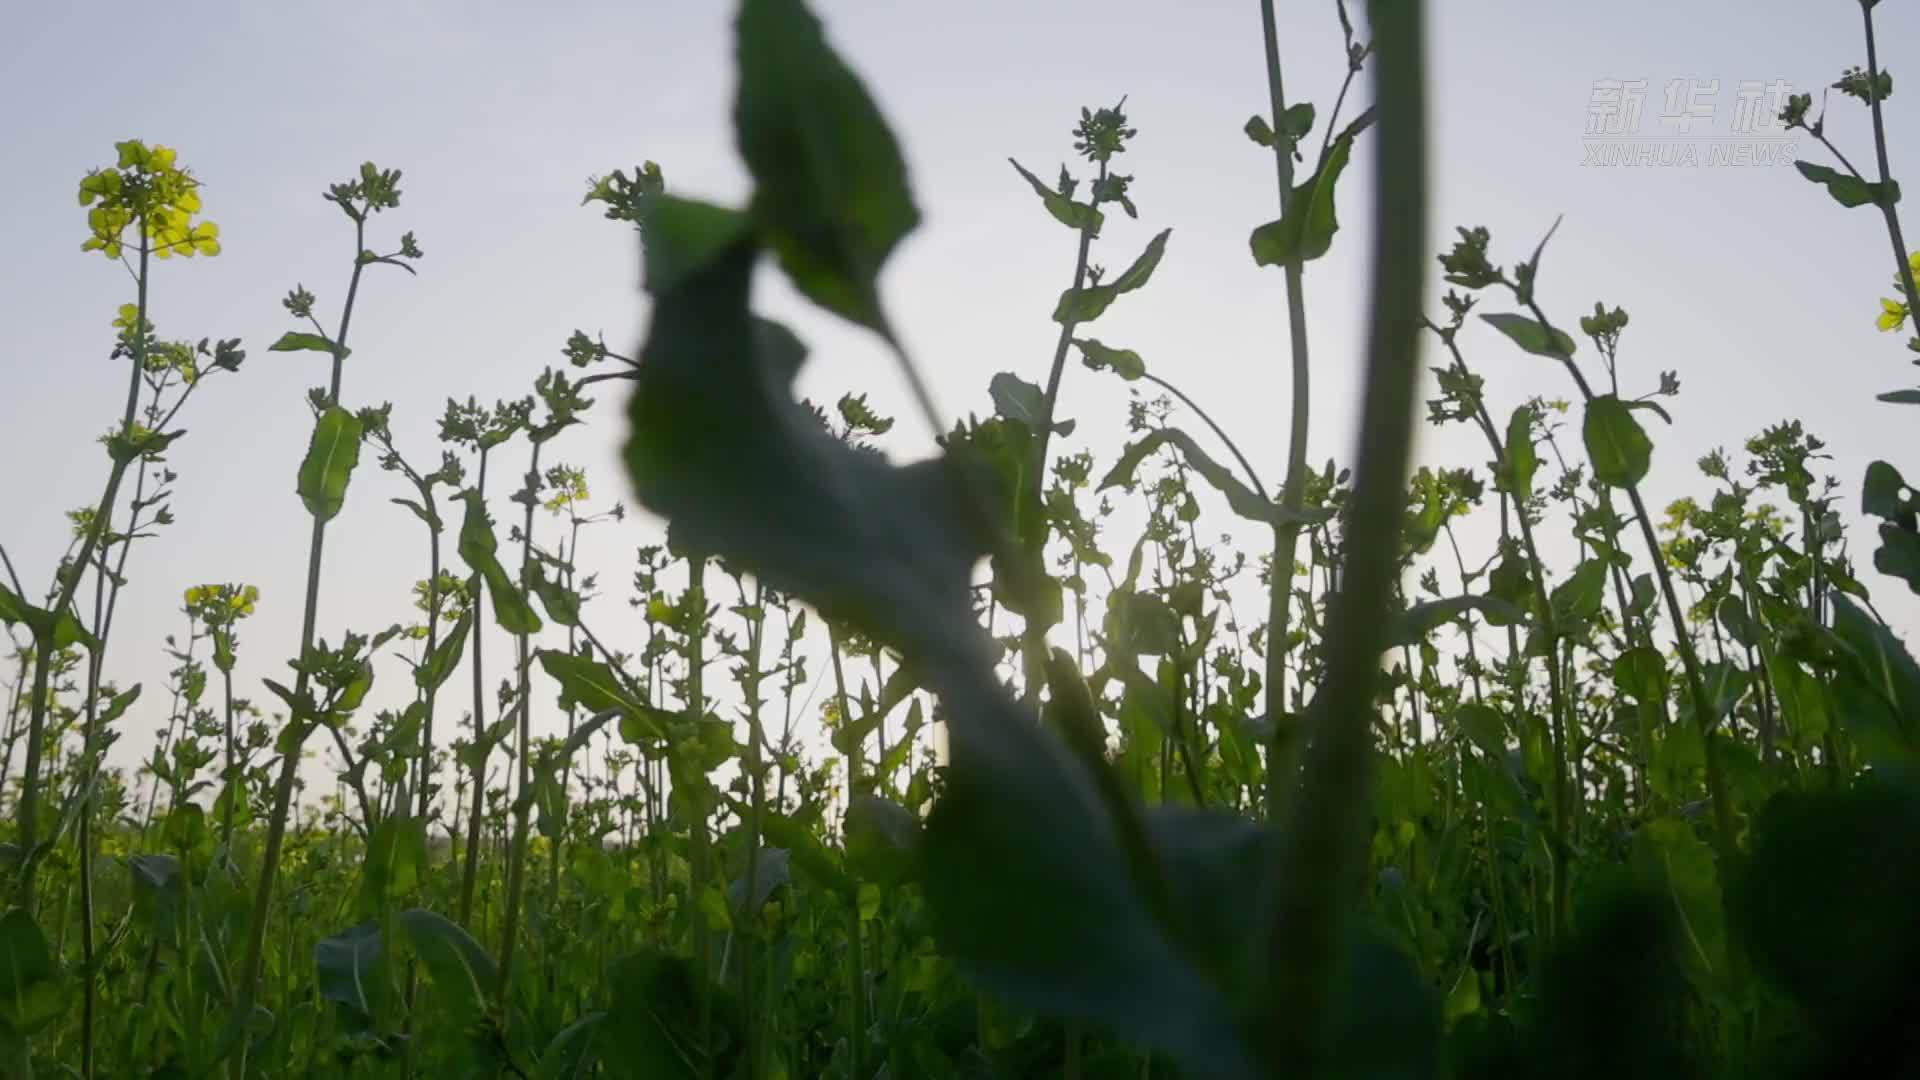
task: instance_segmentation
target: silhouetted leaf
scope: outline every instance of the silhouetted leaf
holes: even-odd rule
[[[1179,428],[1163,427],[1154,430],[1127,446],[1100,482],[1099,490],[1132,484],[1139,465],[1150,455],[1169,444],[1179,451],[1189,467],[1225,496],[1234,512],[1240,516],[1270,526],[1275,520],[1275,505],[1252,490],[1233,472],[1210,457],[1192,437]]]
[[[1551,333],[1530,315],[1514,313],[1492,313],[1479,316],[1486,322],[1499,330],[1518,346],[1532,354],[1556,359],[1570,357],[1575,353],[1575,343],[1567,334],[1555,328]]]
[[[1097,236],[1104,222],[1104,215],[1096,208],[1088,204],[1076,202],[1048,187],[1033,174],[1013,159],[1007,159],[1041,198],[1048,212],[1060,223],[1077,230],[1084,229]]]
[[[1852,208],[1871,204],[1880,205],[1885,197],[1885,205],[1892,205],[1900,201],[1900,191],[1897,181],[1889,180],[1884,184],[1873,182],[1824,166],[1805,161],[1796,161],[1795,166],[1807,180],[1824,186],[1832,198],[1843,207]]]
[[[1251,235],[1250,244],[1256,264],[1263,266],[1296,264],[1319,258],[1328,251],[1338,226],[1335,201],[1337,184],[1350,156],[1352,136],[1344,133],[1333,142],[1314,174],[1295,187],[1287,203],[1287,211],[1282,218],[1256,228]]]
[[[497,559],[497,543],[482,495],[476,489],[462,492],[466,508],[457,551],[464,562],[484,580],[496,621],[504,630],[514,634],[534,634],[542,628],[541,620]]]
[[[894,137],[862,83],[827,44],[818,21],[799,0],[743,0],[737,22],[737,63],[740,79],[734,114],[738,147],[756,183],[751,212],[759,234],[802,293],[828,309],[891,338],[877,291],[877,276],[894,245],[917,225],[920,217],[908,187],[905,163]]]
[[[1172,229],[1166,229],[1155,236],[1143,251],[1124,272],[1111,282],[1068,289],[1062,293],[1052,316],[1054,321],[1070,326],[1092,321],[1104,313],[1119,296],[1138,289],[1146,284],[1162,259]]]

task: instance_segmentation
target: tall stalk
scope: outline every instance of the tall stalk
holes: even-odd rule
[[[1301,733],[1287,715],[1287,647],[1292,611],[1292,583],[1304,494],[1310,411],[1310,362],[1301,264],[1295,260],[1284,267],[1291,364],[1291,403],[1288,462],[1281,490],[1281,511],[1273,532],[1270,565],[1268,623],[1264,677],[1272,731],[1267,772],[1267,803],[1269,816],[1276,819],[1282,813],[1301,751]],[[1273,0],[1260,0],[1272,128],[1277,132],[1285,130],[1286,101]],[[1282,218],[1289,214],[1294,182],[1293,142],[1275,139],[1274,154],[1279,206]]]
[[[281,768],[275,780],[273,804],[263,847],[245,949],[235,991],[230,1036],[239,1043],[229,1060],[233,1080],[244,1078],[250,1039],[247,1032],[256,1002],[274,890],[301,758],[301,750],[317,719],[296,714],[290,718],[292,739],[283,736]],[[337,329],[330,342],[330,375],[325,397],[316,403],[328,408],[338,407],[349,332],[365,268],[377,262],[403,266],[396,256],[380,256],[366,249],[366,216],[398,203],[397,172],[381,173],[370,163],[361,166],[359,182],[334,186],[326,197],[340,206],[354,222],[354,264]],[[331,516],[314,512],[310,535],[299,656],[301,662],[294,689],[295,701],[309,702],[310,666],[306,662],[316,637],[325,537]],[[306,294],[302,306],[289,297],[288,310],[311,312],[312,297]],[[407,257],[418,256],[410,233],[403,238],[401,253]]]
[[[488,755],[483,647],[485,621],[480,590],[474,589],[471,599],[473,613],[469,644],[472,695],[470,785],[472,794],[467,825],[458,913],[460,923],[471,931],[476,929],[473,921],[486,801],[486,760]],[[489,447],[481,446],[474,489],[484,503]]]
[[[524,892],[533,778],[531,763],[531,642],[528,633],[516,634],[517,658],[517,700],[518,720],[516,750],[517,786],[509,861],[504,925],[499,967],[499,1001],[510,1002],[512,964],[516,953],[519,917]],[[533,441],[526,481],[522,536],[520,588],[527,593],[532,594],[534,514],[540,482],[539,459],[544,442],[536,437]]]
[[[56,650],[52,628],[36,633],[33,689],[30,696],[26,754],[17,819],[18,842],[23,858],[18,896],[20,906],[32,912],[35,908],[40,782],[53,655]],[[112,513],[131,457],[116,454],[103,492],[75,555],[59,575],[55,598],[47,610],[56,618],[68,610]],[[121,437],[133,439],[142,376],[146,364],[148,337],[145,331],[149,297],[149,270],[153,250],[148,235],[148,214],[144,208],[136,219],[140,237],[136,276],[136,317],[133,326],[129,385],[120,428]]]
[[[1327,1069],[1329,998],[1366,849],[1365,828],[1371,797],[1375,687],[1397,561],[1418,382],[1418,335],[1427,230],[1424,34],[1422,5],[1416,0],[1379,0],[1371,7],[1379,57],[1375,73],[1380,131],[1375,168],[1375,205],[1369,340],[1361,441],[1348,523],[1346,564],[1327,624],[1327,673],[1311,717],[1311,737],[1291,800],[1273,874],[1276,893],[1267,949],[1267,990],[1259,1012],[1269,1066],[1283,1074],[1318,1079]]]

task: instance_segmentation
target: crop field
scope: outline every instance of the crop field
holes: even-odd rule
[[[1534,236],[1435,219],[1439,134],[1465,112],[1434,93],[1442,8],[1412,0],[1314,0],[1312,41],[1279,32],[1273,0],[1242,4],[1267,100],[1236,144],[1270,201],[1246,206],[1240,269],[1265,291],[1229,380],[1133,339],[1115,313],[1150,311],[1180,253],[1183,207],[1134,174],[1140,100],[1056,104],[1058,146],[980,148],[1021,201],[1019,261],[1057,262],[1057,282],[1025,307],[965,316],[1043,328],[1046,350],[994,358],[970,398],[955,401],[883,280],[907,238],[960,216],[924,198],[885,99],[805,0],[737,0],[730,21],[732,163],[645,160],[647,133],[596,119],[643,162],[585,176],[581,216],[623,250],[645,293],[638,334],[560,330],[492,405],[463,385],[436,385],[437,420],[387,401],[404,362],[380,335],[443,270],[401,162],[365,162],[297,197],[329,206],[328,233],[299,239],[272,336],[237,339],[172,314],[189,278],[248,239],[216,224],[240,176],[208,175],[164,133],[103,143],[75,164],[59,259],[107,263],[94,337],[72,351],[116,382],[81,402],[10,356],[0,425],[62,424],[8,462],[0,565],[0,1078],[508,1077],[751,1080],[1920,1077],[1920,669],[1904,641],[1920,589],[1920,497],[1895,460],[1853,465],[1849,442],[1920,404],[1897,360],[1920,364],[1920,241],[1902,232],[1899,152],[1920,140],[1887,69],[1914,51],[1906,0],[1829,4],[1858,54],[1818,90],[1777,90],[1752,113],[1797,151],[1715,144],[1702,167],[1743,166],[1783,214],[1856,229],[1881,295],[1764,314],[1823,332],[1873,323],[1880,354],[1845,356],[1889,388],[1842,406],[1859,430],[1819,431],[1755,387],[1703,386],[1623,308],[1562,286],[1584,254],[1550,216]],[[176,506],[229,521],[235,546],[265,519],[292,523],[270,579],[177,579]],[[180,463],[225,409],[262,433],[221,448],[238,476],[295,427],[302,446],[256,491]],[[1337,251],[1361,268],[1352,311],[1307,301]],[[815,349],[769,294],[865,350],[864,369]],[[1681,452],[1715,409],[1748,425],[1733,446]],[[1597,167],[1679,164],[1617,141],[1590,152]],[[305,396],[260,393],[261,367],[303,365]],[[1353,437],[1329,461],[1308,433],[1351,414]],[[1343,319],[1360,328],[1344,356],[1308,328]],[[677,178],[742,174],[740,199]],[[370,582],[393,580],[388,606],[362,611]]]

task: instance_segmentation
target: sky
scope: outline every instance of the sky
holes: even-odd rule
[[[414,461],[436,459],[435,423],[448,396],[521,397],[576,327],[633,348],[646,319],[633,231],[580,205],[588,176],[656,160],[675,192],[740,205],[750,185],[732,142],[731,3],[175,3],[158,23],[149,4],[18,2],[0,12],[9,58],[0,69],[0,237],[0,459],[5,461],[0,541],[36,592],[65,545],[65,511],[95,499],[109,462],[94,440],[117,419],[126,372],[109,357],[114,309],[133,297],[125,270],[79,248],[86,228],[75,185],[126,137],[169,144],[202,180],[206,217],[222,226],[222,255],[157,267],[151,313],[163,337],[242,337],[250,355],[239,377],[212,382],[181,416],[173,526],[135,549],[108,665],[109,678],[151,695],[124,722],[126,748],[144,750],[164,715],[162,635],[182,631],[181,590],[202,581],[259,585],[260,611],[243,629],[241,681],[278,676],[297,645],[308,524],[292,489],[311,423],[301,396],[326,377],[319,354],[265,351],[291,323],[279,300],[300,283],[333,319],[351,266],[351,225],[320,194],[368,160],[404,171],[402,207],[375,219],[379,247],[412,229],[425,253],[418,276],[370,275],[357,306],[342,399],[351,406],[392,402],[396,438]],[[1913,461],[1908,414],[1872,396],[1911,383],[1899,340],[1872,325],[1892,271],[1881,223],[1871,210],[1844,211],[1786,165],[1712,163],[1712,145],[1744,141],[1730,132],[1739,84],[1783,82],[1815,94],[1863,56],[1855,4],[1498,3],[1431,4],[1433,250],[1445,250],[1457,224],[1490,227],[1496,264],[1518,262],[1559,218],[1541,275],[1540,299],[1564,326],[1601,301],[1632,313],[1622,348],[1624,387],[1642,393],[1676,370],[1675,426],[1658,428],[1649,504],[1709,491],[1691,462],[1792,416],[1828,440],[1850,523],[1869,460]],[[886,269],[885,297],[945,416],[991,412],[987,381],[1001,370],[1043,383],[1057,329],[1048,314],[1073,271],[1075,236],[1049,219],[1007,157],[1050,180],[1068,160],[1078,109],[1120,99],[1139,135],[1116,167],[1132,174],[1139,221],[1111,213],[1093,260],[1118,270],[1162,227],[1174,233],[1156,277],[1087,329],[1106,343],[1131,348],[1210,411],[1273,483],[1284,473],[1289,364],[1281,273],[1251,263],[1248,231],[1278,214],[1272,160],[1241,128],[1268,100],[1257,3],[985,0],[966,5],[819,0],[830,39],[867,82],[902,143],[924,220]],[[1350,457],[1363,347],[1371,146],[1362,139],[1341,190],[1336,248],[1306,274],[1313,374],[1312,461]],[[387,498],[408,493],[366,459],[329,534],[322,636],[409,619],[406,588],[426,571],[418,526]],[[853,389],[902,419],[887,448],[907,460],[931,449],[896,369],[870,337],[807,307],[769,270],[756,285],[761,311],[790,323],[813,350],[799,390],[824,401]],[[1594,165],[1583,145],[1602,80],[1647,80],[1635,145],[1675,146],[1664,117],[1670,80],[1711,112],[1694,130],[1701,164]],[[1329,109],[1343,71],[1339,26],[1330,1],[1277,5],[1288,96]],[[1532,394],[1570,396],[1564,374],[1479,326],[1462,338],[1500,416]],[[1061,406],[1080,426],[1061,449],[1113,451],[1124,432],[1126,388],[1073,366]],[[633,548],[660,536],[644,515],[591,536],[584,554],[607,588],[588,615],[623,629]],[[584,467],[600,500],[631,500],[617,462],[620,423],[603,415],[549,454]],[[1877,12],[1884,63],[1899,77],[1920,34],[1920,6],[1889,3]],[[1419,433],[1422,462],[1482,466],[1485,449],[1461,427]],[[1920,128],[1898,92],[1888,105],[1895,176],[1920,165]],[[1866,111],[1836,95],[1829,133],[1857,162],[1871,159]],[[1855,532],[1855,555],[1897,627],[1915,625],[1905,589],[1870,572],[1870,534]],[[384,690],[400,695],[405,669],[386,663]],[[619,394],[602,394],[596,413],[619,414]],[[1802,137],[1796,156],[1829,160]]]

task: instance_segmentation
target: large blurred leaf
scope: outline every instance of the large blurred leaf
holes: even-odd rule
[[[21,1035],[30,1035],[41,1030],[65,1011],[66,998],[53,948],[33,917],[25,909],[13,908],[0,917],[0,1028]]]
[[[1580,925],[1553,951],[1537,981],[1538,1000],[1523,1014],[1528,1024],[1518,1032],[1468,1025],[1456,1029],[1455,1076],[1509,1080],[1617,1080],[1626,1076],[1683,1080],[1699,1075],[1676,1035],[1688,998],[1673,955],[1684,945],[1670,902],[1646,885],[1611,885],[1583,907]]]
[[[1819,1065],[1806,1069],[1808,1076],[1910,1076],[1920,1069],[1920,1026],[1914,1025],[1914,971],[1920,967],[1920,818],[1920,786],[1909,771],[1865,776],[1852,791],[1783,792],[1770,801],[1754,824],[1751,857],[1736,879],[1730,902],[1733,924],[1756,966],[1795,1001],[1813,1034]]]
[[[1152,881],[1144,880],[1092,778],[1061,744],[1011,706],[969,686],[954,686],[945,696],[956,719],[946,791],[927,822],[921,849],[928,903],[940,944],[978,982],[1011,1003],[1051,1015],[1098,1024],[1173,1055],[1202,1075],[1255,1076],[1253,1061],[1225,993],[1175,934],[1198,932],[1192,921],[1175,912],[1171,898],[1151,902]],[[1211,815],[1168,821],[1155,834],[1195,859],[1209,851],[1228,858],[1255,842],[1253,827],[1237,818]],[[1212,911],[1199,918],[1218,920],[1234,911]]]
[[[488,1001],[499,979],[497,965],[481,946],[459,925],[430,910],[416,908],[403,911],[396,916],[396,922],[433,982],[436,1001],[450,1010],[461,1024],[471,1024],[486,1012]]]
[[[364,1018],[374,1017],[387,991],[381,980],[380,960],[383,949],[382,931],[377,921],[369,920],[319,940],[314,947],[318,991],[323,998],[342,1004]]]
[[[616,962],[611,975],[611,1001],[597,1042],[601,1061],[617,1076],[665,1080],[705,1080],[710,1077],[729,1076],[740,1049],[738,1018],[730,998],[714,985],[705,988],[713,1003],[708,1044],[700,1045],[699,975],[686,958],[650,949]]]
[[[911,872],[919,842],[920,822],[909,810],[892,801],[868,793],[851,798],[845,820],[845,840],[848,863],[860,880],[888,885],[898,884]]]
[[[684,275],[657,298],[629,413],[631,428],[624,455],[641,502],[667,517],[686,546],[739,561],[779,588],[792,591],[910,653],[967,654],[980,648],[967,591],[972,565],[984,548],[982,529],[972,523],[961,478],[949,462],[937,460],[901,467],[838,442],[791,396],[792,383],[805,357],[804,347],[785,328],[747,315],[748,285],[756,251],[742,244],[701,270]]]
[[[877,277],[892,248],[919,223],[900,148],[862,83],[826,43],[819,23],[800,0],[743,0],[737,22],[738,93],[734,113],[738,147],[756,183],[751,214],[758,231],[802,294],[832,311],[891,338],[878,294]]]

